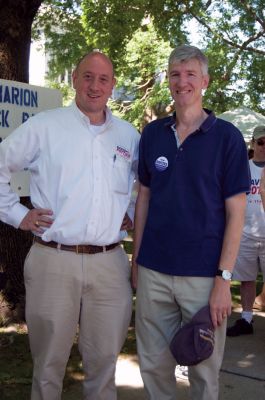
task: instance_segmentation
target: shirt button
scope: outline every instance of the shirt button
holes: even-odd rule
[[[183,148],[181,147],[178,149],[181,151],[183,151]]]

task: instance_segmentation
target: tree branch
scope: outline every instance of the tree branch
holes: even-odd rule
[[[245,42],[241,45],[237,43],[227,39],[222,35],[214,30],[203,20],[189,10],[192,16],[214,36],[220,39],[224,42],[230,46],[234,48],[247,50],[248,51],[260,54],[265,55],[265,51],[263,50],[248,46],[248,44],[254,41],[263,36],[265,37],[265,32],[261,31],[257,34],[253,36],[252,36]]]
[[[265,21],[260,18],[256,13],[254,9],[252,8],[250,4],[245,4],[247,3],[243,0],[240,0],[240,2],[245,10],[250,13],[251,13],[254,18],[257,22],[259,22],[263,29],[264,32],[265,30]]]

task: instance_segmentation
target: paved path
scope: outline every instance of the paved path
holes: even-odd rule
[[[227,338],[224,359],[220,376],[220,400],[265,400],[265,313],[257,312],[254,317],[254,335],[241,336],[236,338]],[[118,400],[146,400],[138,365],[137,356],[120,356],[117,366],[116,381],[118,389]],[[71,387],[71,390],[64,394],[62,400],[82,400],[82,389],[81,382]],[[177,384],[178,390],[178,400],[188,400],[189,385],[188,380],[179,379]],[[234,320],[240,317],[239,311],[235,311],[229,320],[229,324],[232,324]]]

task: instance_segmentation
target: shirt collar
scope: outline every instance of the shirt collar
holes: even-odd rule
[[[217,119],[213,111],[212,111],[208,109],[204,108],[204,110],[208,115],[208,116],[204,121],[200,127],[200,130],[204,133],[206,133],[215,123]],[[165,126],[171,127],[175,128],[176,124],[176,112],[174,112],[165,123]]]
[[[72,104],[69,106],[72,107],[76,115],[80,118],[87,124],[91,125],[89,117],[80,110],[77,105],[75,100],[73,100]],[[106,105],[105,109],[106,115],[106,119],[104,123],[104,124],[108,125],[112,120],[113,119],[113,115],[110,109]]]

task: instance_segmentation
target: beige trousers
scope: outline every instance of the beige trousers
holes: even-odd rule
[[[30,346],[34,364],[31,400],[61,400],[62,383],[68,358],[79,323],[79,348],[82,358],[85,375],[84,386],[84,400],[116,400],[115,375],[116,360],[125,339],[131,315],[132,299],[130,284],[130,269],[127,255],[120,246],[107,252],[93,255],[79,254],[54,249],[35,243],[32,247],[26,259],[24,271],[26,290],[26,317],[29,333]]]
[[[141,373],[149,400],[177,400],[175,370],[176,362],[171,353],[169,347],[170,341],[181,325],[187,323],[198,310],[208,304],[209,297],[213,284],[213,278],[187,277],[172,276],[160,273],[143,267],[139,267],[138,283],[136,303],[136,322],[137,344]],[[210,358],[193,367],[189,367],[190,394],[192,400],[217,400],[219,388],[219,371],[221,367],[223,356],[226,333],[226,321],[221,326],[215,330],[215,344],[214,351]]]

